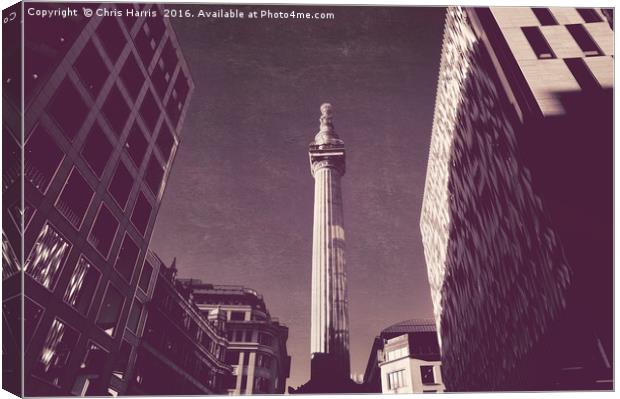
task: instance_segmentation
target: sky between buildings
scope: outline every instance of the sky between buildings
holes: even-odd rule
[[[318,129],[321,102],[334,104],[334,124],[347,149],[347,171],[343,179],[343,191],[349,299],[352,373],[363,373],[374,337],[385,327],[405,319],[433,317],[419,222],[438,73],[445,10],[441,8],[406,7],[252,6],[246,7],[197,5],[188,7],[212,11],[220,9],[333,12],[334,20],[228,19],[177,19],[173,23],[196,85],[182,134],[181,141],[150,245],[168,264],[176,256],[179,275],[217,284],[240,284],[261,292],[272,315],[289,327],[288,350],[293,360],[288,385],[296,387],[309,379],[310,359],[310,309],[313,203],[313,179],[310,173],[307,149]]]

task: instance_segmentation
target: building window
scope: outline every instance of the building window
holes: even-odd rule
[[[435,384],[434,367],[432,366],[420,366],[421,375],[421,379],[423,384]]]
[[[409,356],[409,348],[407,347],[403,347],[387,351],[386,354],[386,361],[391,361],[397,359],[403,358]]]
[[[134,271],[136,262],[139,254],[139,249],[138,247],[128,234],[125,234],[115,265],[115,269],[121,274],[126,281],[130,282]]]
[[[81,154],[94,173],[100,178],[111,155],[113,149],[112,145],[107,137],[100,127],[99,123],[95,121],[87,137],[83,148]]]
[[[591,8],[576,8],[577,12],[580,14],[584,21],[584,22],[589,23],[602,22],[602,18],[595,10]]]
[[[102,374],[104,365],[107,361],[108,353],[99,346],[91,342],[88,347],[87,352],[78,372],[71,393],[75,396],[90,396],[98,394],[90,388],[93,381],[97,379]]]
[[[162,123],[156,143],[165,161],[168,162],[170,156],[175,143],[174,144],[174,139],[173,135],[170,130],[167,123]]]
[[[244,321],[245,319],[245,312],[235,311],[231,311],[230,316],[230,320],[235,321]]]
[[[102,44],[112,61],[113,64],[119,56],[127,41],[118,23],[115,18],[102,18],[96,32]]]
[[[243,361],[243,366],[248,366],[249,364],[250,352],[244,352]]]
[[[141,105],[140,109],[140,113],[142,118],[149,130],[149,135],[154,135],[154,131],[161,112],[157,104],[153,95],[149,89],[146,94]]]
[[[124,301],[124,298],[120,292],[113,285],[109,284],[106,291],[97,319],[96,324],[103,329],[106,334],[113,336],[117,327],[118,319],[122,309]]]
[[[41,285],[50,290],[53,290],[60,274],[60,270],[65,261],[70,249],[69,243],[55,230],[49,224],[45,224],[41,231],[25,264],[24,268],[25,272]]]
[[[91,94],[93,98],[96,98],[105,82],[109,74],[108,70],[99,53],[91,41],[89,41],[84,48],[74,65],[80,79],[85,87]]]
[[[259,344],[267,346],[271,346],[273,342],[273,338],[270,334],[264,333],[259,333],[258,338],[258,340]]]
[[[245,375],[242,375],[240,387],[240,393],[245,393],[245,392],[247,385],[247,375],[243,374]]]
[[[207,333],[204,333],[201,339],[201,343],[204,348],[208,351],[211,352],[213,351],[211,347],[212,341],[210,337],[209,337]]]
[[[390,390],[394,390],[405,386],[405,370],[399,370],[394,372],[390,373],[387,374],[388,380],[388,389]]]
[[[602,55],[602,53],[592,38],[583,25],[579,24],[573,24],[565,26],[583,52],[585,56],[597,56]]]
[[[75,228],[79,229],[86,212],[94,195],[94,191],[78,171],[77,168],[73,168],[68,178],[56,203],[56,207]]]
[[[70,279],[64,295],[64,301],[70,305],[83,315],[86,315],[90,306],[92,298],[98,284],[100,276],[100,272],[84,258],[80,257]]]
[[[523,32],[534,52],[539,59],[548,59],[555,58],[555,56],[547,41],[538,27],[521,27]]]
[[[160,187],[164,176],[164,170],[155,156],[153,155],[150,159],[148,165],[145,175],[145,180],[148,186],[155,195],[157,196]]]
[[[585,91],[589,91],[593,90],[600,89],[600,85],[596,79],[591,72],[589,68],[585,62],[582,58],[569,58],[564,60],[565,63],[581,87]]]
[[[148,290],[153,270],[153,267],[147,262],[149,261],[145,261],[140,275],[139,284],[140,289],[146,293]]]
[[[226,354],[226,363],[230,365],[238,365],[239,363],[240,352],[233,350],[228,350]]]
[[[101,204],[99,212],[88,237],[88,241],[106,258],[108,257],[109,251],[118,227],[118,222],[112,214],[104,204]]]
[[[28,348],[28,345],[34,334],[42,315],[45,309],[24,295],[24,308],[23,312],[24,320],[24,348]],[[17,296],[12,299],[3,303],[3,311],[7,320],[17,320],[21,313],[20,296]],[[13,314],[5,306],[11,301],[14,309]]]
[[[52,322],[51,327],[46,337],[39,357],[33,369],[33,374],[56,386],[59,386],[59,380],[68,362],[70,356],[78,340],[79,335],[76,331],[57,319]]]
[[[141,88],[145,80],[145,77],[138,65],[133,54],[130,54],[127,59],[120,73],[121,78],[127,90],[134,100],[137,98]]]
[[[108,190],[121,208],[121,209],[125,209],[130,193],[132,189],[134,180],[133,177],[128,169],[120,159],[117,168],[109,186]]]
[[[143,236],[145,235],[152,209],[152,207],[142,192],[140,192],[132,213],[131,220],[134,225]]]
[[[138,300],[134,299],[130,312],[127,324],[127,328],[132,332],[137,334],[140,318],[142,313],[143,305]]]
[[[556,20],[550,11],[549,8],[532,8],[532,10],[535,15],[541,24],[541,25],[545,26],[552,25],[556,25],[558,24]]]
[[[120,137],[121,134],[129,115],[130,110],[123,96],[116,85],[113,85],[102,107],[103,112],[113,131],[116,136]],[[103,18],[104,21],[109,19]]]
[[[267,354],[261,353],[262,354],[257,354],[256,359],[256,366],[264,368],[269,369],[271,368],[272,360],[271,356]]]
[[[268,393],[269,391],[269,384],[270,380],[264,377],[255,377],[254,385],[254,389],[253,392],[258,393]]]
[[[74,140],[88,113],[89,109],[82,99],[81,95],[70,80],[66,78],[57,90],[55,95],[49,106],[49,112],[58,125],[62,132],[70,142]]]
[[[127,140],[125,144],[125,149],[136,166],[138,168],[139,168],[148,148],[148,143],[141,129],[135,121],[129,133]]]
[[[41,193],[45,193],[46,190],[62,161],[63,157],[63,153],[45,129],[38,125],[25,143],[24,170],[26,180],[30,181]]]

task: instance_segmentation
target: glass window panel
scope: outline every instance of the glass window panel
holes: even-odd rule
[[[113,286],[109,284],[106,291],[103,302],[99,311],[99,314],[97,318],[96,324],[105,331],[108,335],[113,336],[116,330],[121,310],[124,302],[124,298],[120,292]]]
[[[43,346],[36,363],[33,368],[33,374],[55,385],[58,385],[60,377],[65,369],[72,351],[75,348],[79,335],[76,331],[60,321],[56,319],[52,322],[51,327],[43,344]]]
[[[24,271],[36,281],[48,289],[53,290],[60,274],[60,270],[69,252],[70,246],[68,242],[55,230],[47,223],[42,229],[25,264]]]
[[[140,192],[135,206],[132,214],[131,219],[134,225],[142,235],[145,235],[151,213],[152,207],[142,192]]]
[[[27,297],[24,297],[24,345],[26,349],[35,332],[37,326],[43,314],[44,310],[43,308]],[[19,297],[17,297],[18,301],[19,303]]]
[[[127,373],[132,347],[127,341],[123,340],[121,346],[120,350],[114,363],[113,374],[120,379],[124,379]]]
[[[98,215],[88,238],[88,240],[103,256],[107,258],[110,248],[118,227],[118,222],[112,214],[104,204],[102,204]]]
[[[110,141],[102,130],[98,122],[95,122],[87,138],[83,148],[81,154],[93,171],[98,177],[101,177],[107,163],[112,153],[113,148]]]
[[[107,18],[101,18],[101,22],[96,32],[103,46],[113,62],[118,58],[127,41],[116,19],[116,18],[109,17]]]
[[[57,90],[53,99],[50,103],[48,111],[56,122],[63,133],[70,141],[74,140],[88,113],[89,109],[84,102],[80,94],[70,80],[66,78]]]
[[[79,228],[88,208],[90,202],[95,193],[75,167],[71,172],[56,203],[56,207],[74,227]]]
[[[134,179],[129,170],[120,159],[118,165],[108,189],[121,208],[124,209],[126,205],[134,183]]]
[[[149,134],[153,136],[155,127],[161,113],[160,109],[156,102],[154,97],[150,90],[146,94],[140,108],[140,113],[144,122],[147,126],[149,130]]]
[[[146,261],[145,261],[140,277],[139,283],[139,287],[145,292],[147,293],[150,282],[153,270],[153,267]]]
[[[164,175],[164,170],[163,168],[155,156],[153,155],[150,159],[148,165],[145,176],[145,180],[148,186],[155,195],[157,195],[163,179]]]
[[[139,249],[137,246],[127,233],[123,240],[116,263],[115,264],[115,268],[128,282],[131,281],[132,276],[134,271],[136,262],[139,254]]]
[[[82,256],[78,261],[78,262],[69,281],[63,300],[73,307],[85,316],[89,308],[100,277],[99,271],[84,258]]]
[[[84,48],[74,65],[75,70],[77,71],[81,81],[95,99],[109,75],[107,67],[93,43],[89,41]]]
[[[540,59],[548,59],[555,58],[555,56],[547,41],[538,27],[521,27],[522,30],[537,57]]]
[[[137,333],[139,323],[142,312],[143,306],[138,300],[134,299],[127,324],[127,328],[132,332]]]
[[[37,188],[40,192],[44,193],[60,165],[63,158],[63,153],[46,130],[39,125],[34,130],[28,139],[25,146],[24,167],[24,172],[25,178]]]
[[[138,65],[133,54],[130,54],[125,63],[121,71],[120,75],[123,82],[128,91],[135,101],[143,84],[145,80],[145,77]]]
[[[105,115],[116,136],[120,136],[130,113],[130,109],[120,91],[115,84],[110,91],[103,105],[103,112]],[[102,19],[107,20],[107,17]]]
[[[148,143],[138,124],[134,123],[131,129],[129,134],[125,145],[125,149],[136,166],[139,168],[148,148]]]

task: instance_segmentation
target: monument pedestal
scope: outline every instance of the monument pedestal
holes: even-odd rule
[[[363,384],[359,384],[355,382],[346,374],[344,365],[338,365],[338,357],[328,354],[316,353],[312,355],[311,364],[311,377],[309,381],[297,388],[289,387],[289,394],[314,394],[337,393],[364,393],[366,392]]]

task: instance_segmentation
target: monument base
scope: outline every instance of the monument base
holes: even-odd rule
[[[311,377],[309,381],[297,388],[289,387],[288,394],[314,394],[337,393],[367,393],[365,385],[354,382],[349,376],[349,372],[347,368],[343,367],[332,355],[316,353],[312,355],[311,366]]]

